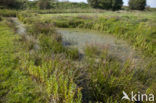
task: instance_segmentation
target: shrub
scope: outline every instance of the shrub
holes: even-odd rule
[[[129,8],[133,10],[144,10],[146,5],[146,0],[130,0],[129,3]]]

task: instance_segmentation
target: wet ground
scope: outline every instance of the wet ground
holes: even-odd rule
[[[88,45],[93,45],[98,47],[102,49],[108,49],[109,54],[110,54],[118,58],[123,61],[126,61],[128,59],[132,60],[134,64],[141,64],[142,60],[139,54],[125,41],[117,38],[111,35],[106,34],[94,31],[89,30],[68,28],[67,29],[63,28],[57,28],[57,32],[61,34],[63,39],[63,45],[66,46],[78,48],[79,52],[82,54],[84,54],[84,48]],[[25,35],[27,39],[34,39],[26,34],[26,30],[23,24],[16,18],[12,18],[12,19],[15,23],[17,27],[17,33],[21,35]],[[37,44],[36,42],[36,47],[40,47]]]
[[[140,61],[140,59],[136,52],[126,41],[117,39],[117,38],[111,35],[106,34],[89,30],[79,29],[71,29],[57,28],[57,32],[58,32],[62,35],[63,39],[63,44],[66,46],[78,48],[79,52],[83,54],[84,52],[84,48],[88,45],[93,45],[101,48],[102,49],[107,48],[110,54],[117,57],[123,61],[127,61],[125,60],[130,59],[134,61],[132,62],[136,62]]]

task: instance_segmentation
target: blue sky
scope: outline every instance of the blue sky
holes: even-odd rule
[[[156,0],[147,0],[147,5],[151,5],[149,6],[154,7],[156,8]],[[87,0],[70,0],[68,1],[77,2],[87,2]],[[124,4],[124,5],[128,5],[128,1],[130,0],[123,0]]]

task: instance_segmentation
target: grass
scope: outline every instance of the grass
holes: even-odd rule
[[[92,13],[87,12],[89,13],[81,13],[83,12],[77,13],[64,13],[52,14],[46,13],[48,14],[38,14],[42,16],[41,17],[45,18],[46,16],[46,18],[50,17],[61,16],[73,16],[71,17],[76,16],[92,16],[96,17],[94,16],[103,17],[108,17],[112,16],[125,17],[125,16],[128,17],[135,17],[143,19],[146,19],[155,20],[156,16],[156,12],[154,11],[123,11],[125,10],[117,11],[107,11],[103,10],[103,12],[98,12],[97,10],[96,14],[91,12]]]
[[[149,12],[150,11],[140,12],[136,11],[132,12],[121,11],[117,12],[107,11],[109,12],[101,13],[97,13],[96,16],[91,13],[85,14],[81,14],[77,13],[73,14],[53,14],[37,15],[41,18],[39,20],[43,21],[44,22],[49,22],[53,24],[58,27],[71,28],[81,28],[92,29],[100,31],[110,33],[108,34],[112,34],[120,38],[127,40],[136,48],[137,48],[141,49],[144,53],[145,54],[154,56],[156,52],[155,37],[155,27],[156,15],[155,11]],[[30,16],[32,17],[27,18],[23,20],[21,19],[24,23],[29,23],[35,21],[35,17],[37,18],[37,16]],[[119,14],[120,14],[120,16],[116,16]]]
[[[140,18],[135,16],[116,16],[104,17],[104,15],[99,16],[96,18],[92,16],[64,16],[60,17],[56,16],[43,16],[36,14],[32,13],[32,14],[19,13],[18,16],[19,19],[24,22],[27,29],[27,35],[15,35],[14,27],[10,26],[13,22],[4,18],[0,23],[0,39],[0,49],[0,81],[2,81],[0,84],[0,102],[7,103],[17,102],[21,102],[30,103],[28,102],[37,103],[35,102],[44,103],[54,102],[57,103],[72,103],[93,102],[116,103],[120,102],[127,103],[127,101],[121,101],[122,93],[123,89],[128,94],[132,91],[136,92],[140,91],[142,93],[151,93],[156,94],[156,90],[155,77],[156,74],[155,69],[155,52],[154,43],[155,39],[153,36],[155,33],[155,25],[153,15],[151,16],[150,20],[144,18]],[[142,65],[144,69],[138,67],[134,67],[131,62],[133,60],[128,60],[124,63],[121,62],[116,58],[108,54],[107,49],[99,49],[98,46],[92,46],[88,45],[85,49],[85,55],[83,59],[79,60],[80,57],[77,48],[67,48],[62,45],[62,37],[55,31],[55,26],[60,27],[74,27],[90,29],[94,29],[100,31],[104,31],[119,37],[123,38],[131,43],[136,47],[142,49],[142,51],[146,51],[148,56],[154,59],[150,64]]]
[[[49,19],[49,17],[46,19],[45,15],[41,20],[46,21],[50,21],[48,22],[54,23],[54,25],[58,27],[69,28],[81,28],[92,29],[97,30],[102,32],[106,32],[110,34],[112,34],[120,38],[122,38],[129,41],[134,47],[142,49],[142,51],[149,55],[156,55],[155,52],[156,51],[155,38],[154,36],[156,31],[155,30],[155,22],[154,24],[155,19],[152,17],[154,14],[150,17],[152,18],[148,20],[148,18],[147,17],[143,18],[140,18],[140,16],[136,17],[137,16],[128,16],[130,15],[124,16],[111,16],[107,17],[98,15],[96,18],[92,16],[83,16],[85,15],[79,16],[64,16],[66,15],[58,16],[53,16],[51,17],[55,19]]]
[[[67,14],[70,13],[102,13],[106,11],[98,9],[86,8],[72,8],[74,7],[65,9],[62,7],[58,9],[56,7],[56,9],[42,10],[32,10],[34,11],[30,10],[27,10],[27,12],[35,13],[40,14],[54,14],[67,13]]]
[[[27,102],[38,101],[38,102],[42,99],[40,98],[36,98],[39,96],[40,92],[38,88],[39,88],[39,85],[35,82],[32,81],[32,80],[25,72],[21,71],[18,69],[16,68],[19,68],[19,61],[16,56],[17,51],[18,47],[14,45],[14,40],[18,38],[18,36],[16,36],[13,34],[13,30],[8,27],[4,21],[3,21],[1,22],[0,23],[0,30],[1,34],[0,37],[4,39],[1,39],[0,42],[0,82],[1,80],[0,87],[0,102],[10,102],[8,103],[14,102],[18,102],[23,101]],[[33,90],[33,94],[32,92]]]
[[[0,11],[0,16],[9,17],[16,17],[17,13],[17,11],[15,10],[2,9]]]
[[[71,69],[71,64],[66,65],[68,62],[69,61],[65,58],[74,59],[78,57],[78,52],[76,52],[63,47],[62,45],[60,36],[56,34],[54,27],[49,27],[50,24],[44,23],[37,23],[37,24],[33,24],[32,27],[36,27],[34,26],[36,25],[39,27],[32,30],[29,35],[33,35],[31,36],[40,42],[38,44],[40,48],[37,52],[34,47],[31,51],[35,51],[30,55],[26,56],[26,58],[27,64],[25,68],[33,78],[39,82],[41,84],[43,84],[46,89],[47,97],[46,95],[47,102],[53,101],[51,102],[57,102],[62,103],[62,102],[66,103],[70,103],[74,102],[79,103],[81,100],[81,93],[79,89],[73,80],[73,75],[70,73],[72,73],[74,69]],[[27,39],[23,42],[26,47],[28,44]],[[30,52],[30,50],[28,47],[28,52]]]
[[[46,53],[42,47],[39,52],[35,52],[35,50],[33,49],[24,48],[28,45],[27,39],[24,40],[26,41],[21,41],[22,37],[15,36],[13,30],[3,21],[0,26],[2,40],[1,38],[0,42],[1,46],[0,44],[1,52],[0,50],[1,58],[1,65],[0,69],[1,73],[1,77],[0,80],[2,81],[0,85],[1,102],[19,102],[23,101],[27,103],[28,102],[43,102],[45,103],[50,101],[57,102],[65,102],[63,103],[75,102],[79,103],[81,100],[81,94],[76,85],[73,81],[72,79],[72,75],[68,73],[72,72],[69,65],[65,67],[64,66],[66,63],[65,59],[60,61],[61,60],[57,57],[56,57],[52,60],[51,60],[47,58],[51,55]],[[32,54],[28,52],[30,52],[31,50]],[[16,40],[17,42],[14,41]]]

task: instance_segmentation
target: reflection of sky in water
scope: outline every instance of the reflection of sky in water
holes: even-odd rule
[[[110,35],[105,35],[98,32],[91,31],[79,29],[58,29],[57,31],[62,34],[64,45],[67,46],[74,47],[78,48],[80,53],[83,53],[84,51],[84,47],[85,49],[86,45],[92,45],[102,48],[106,48],[108,49],[110,54],[116,55],[118,57],[122,60],[124,61],[125,60],[134,54],[135,54],[132,48],[125,42],[121,40],[119,40],[114,37]]]

